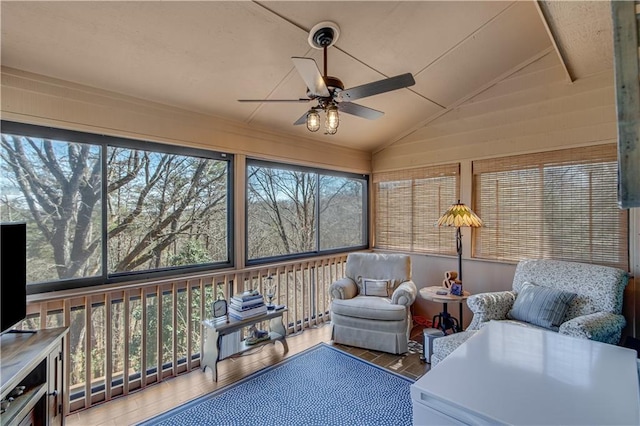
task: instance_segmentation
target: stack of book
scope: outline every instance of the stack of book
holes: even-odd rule
[[[231,299],[229,309],[229,315],[233,318],[242,320],[265,314],[267,313],[267,308],[264,303],[263,296],[254,291],[255,292],[246,292],[234,295]]]

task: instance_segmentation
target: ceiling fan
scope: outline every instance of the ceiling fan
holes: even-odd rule
[[[317,100],[317,106],[313,107],[292,124],[299,125],[306,123],[307,129],[315,133],[320,127],[320,118],[319,111],[324,111],[326,115],[325,134],[336,134],[339,123],[339,116],[338,111],[367,119],[374,120],[383,116],[383,112],[351,102],[355,100],[415,85],[415,81],[411,73],[407,73],[358,86],[346,89],[340,79],[327,75],[327,49],[335,44],[339,36],[339,28],[334,22],[320,22],[312,28],[309,34],[308,41],[313,48],[324,50],[324,73],[321,73],[314,59],[302,57],[292,57],[293,64],[307,86],[306,98],[290,99],[240,99],[239,102],[292,102],[305,103]]]

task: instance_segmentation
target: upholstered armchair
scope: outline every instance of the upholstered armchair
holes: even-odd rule
[[[621,315],[624,290],[628,282],[628,275],[625,271],[615,268],[590,264],[550,260],[523,260],[517,265],[512,286],[512,290],[478,294],[468,297],[467,304],[474,316],[466,332],[446,336],[435,340],[432,366],[440,361],[470,337],[487,322],[494,320],[515,322],[520,325],[545,328],[566,335],[614,344],[619,342],[622,330],[626,323],[625,318]]]
[[[411,260],[408,255],[367,253],[350,253],[346,261],[345,277],[335,282],[330,286],[331,306],[331,318],[333,326],[332,339],[337,343],[396,354],[407,352],[412,322],[410,308],[414,302],[417,294],[417,289],[411,278]]]

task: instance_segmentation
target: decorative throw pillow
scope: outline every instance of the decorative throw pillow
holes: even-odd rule
[[[508,313],[508,318],[529,323],[552,330],[557,331],[563,320],[571,301],[576,297],[575,293],[560,290],[552,288],[545,287],[530,283],[524,283],[522,290],[518,293],[512,309]]]
[[[389,293],[390,281],[386,280],[377,279],[363,278],[362,283],[364,295],[369,296],[389,297]]]

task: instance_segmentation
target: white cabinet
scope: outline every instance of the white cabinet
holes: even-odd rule
[[[596,424],[640,424],[640,394],[635,351],[613,345],[565,336],[551,331],[492,321],[411,386],[415,425],[442,424],[534,424],[538,425],[557,424],[573,425]]]

